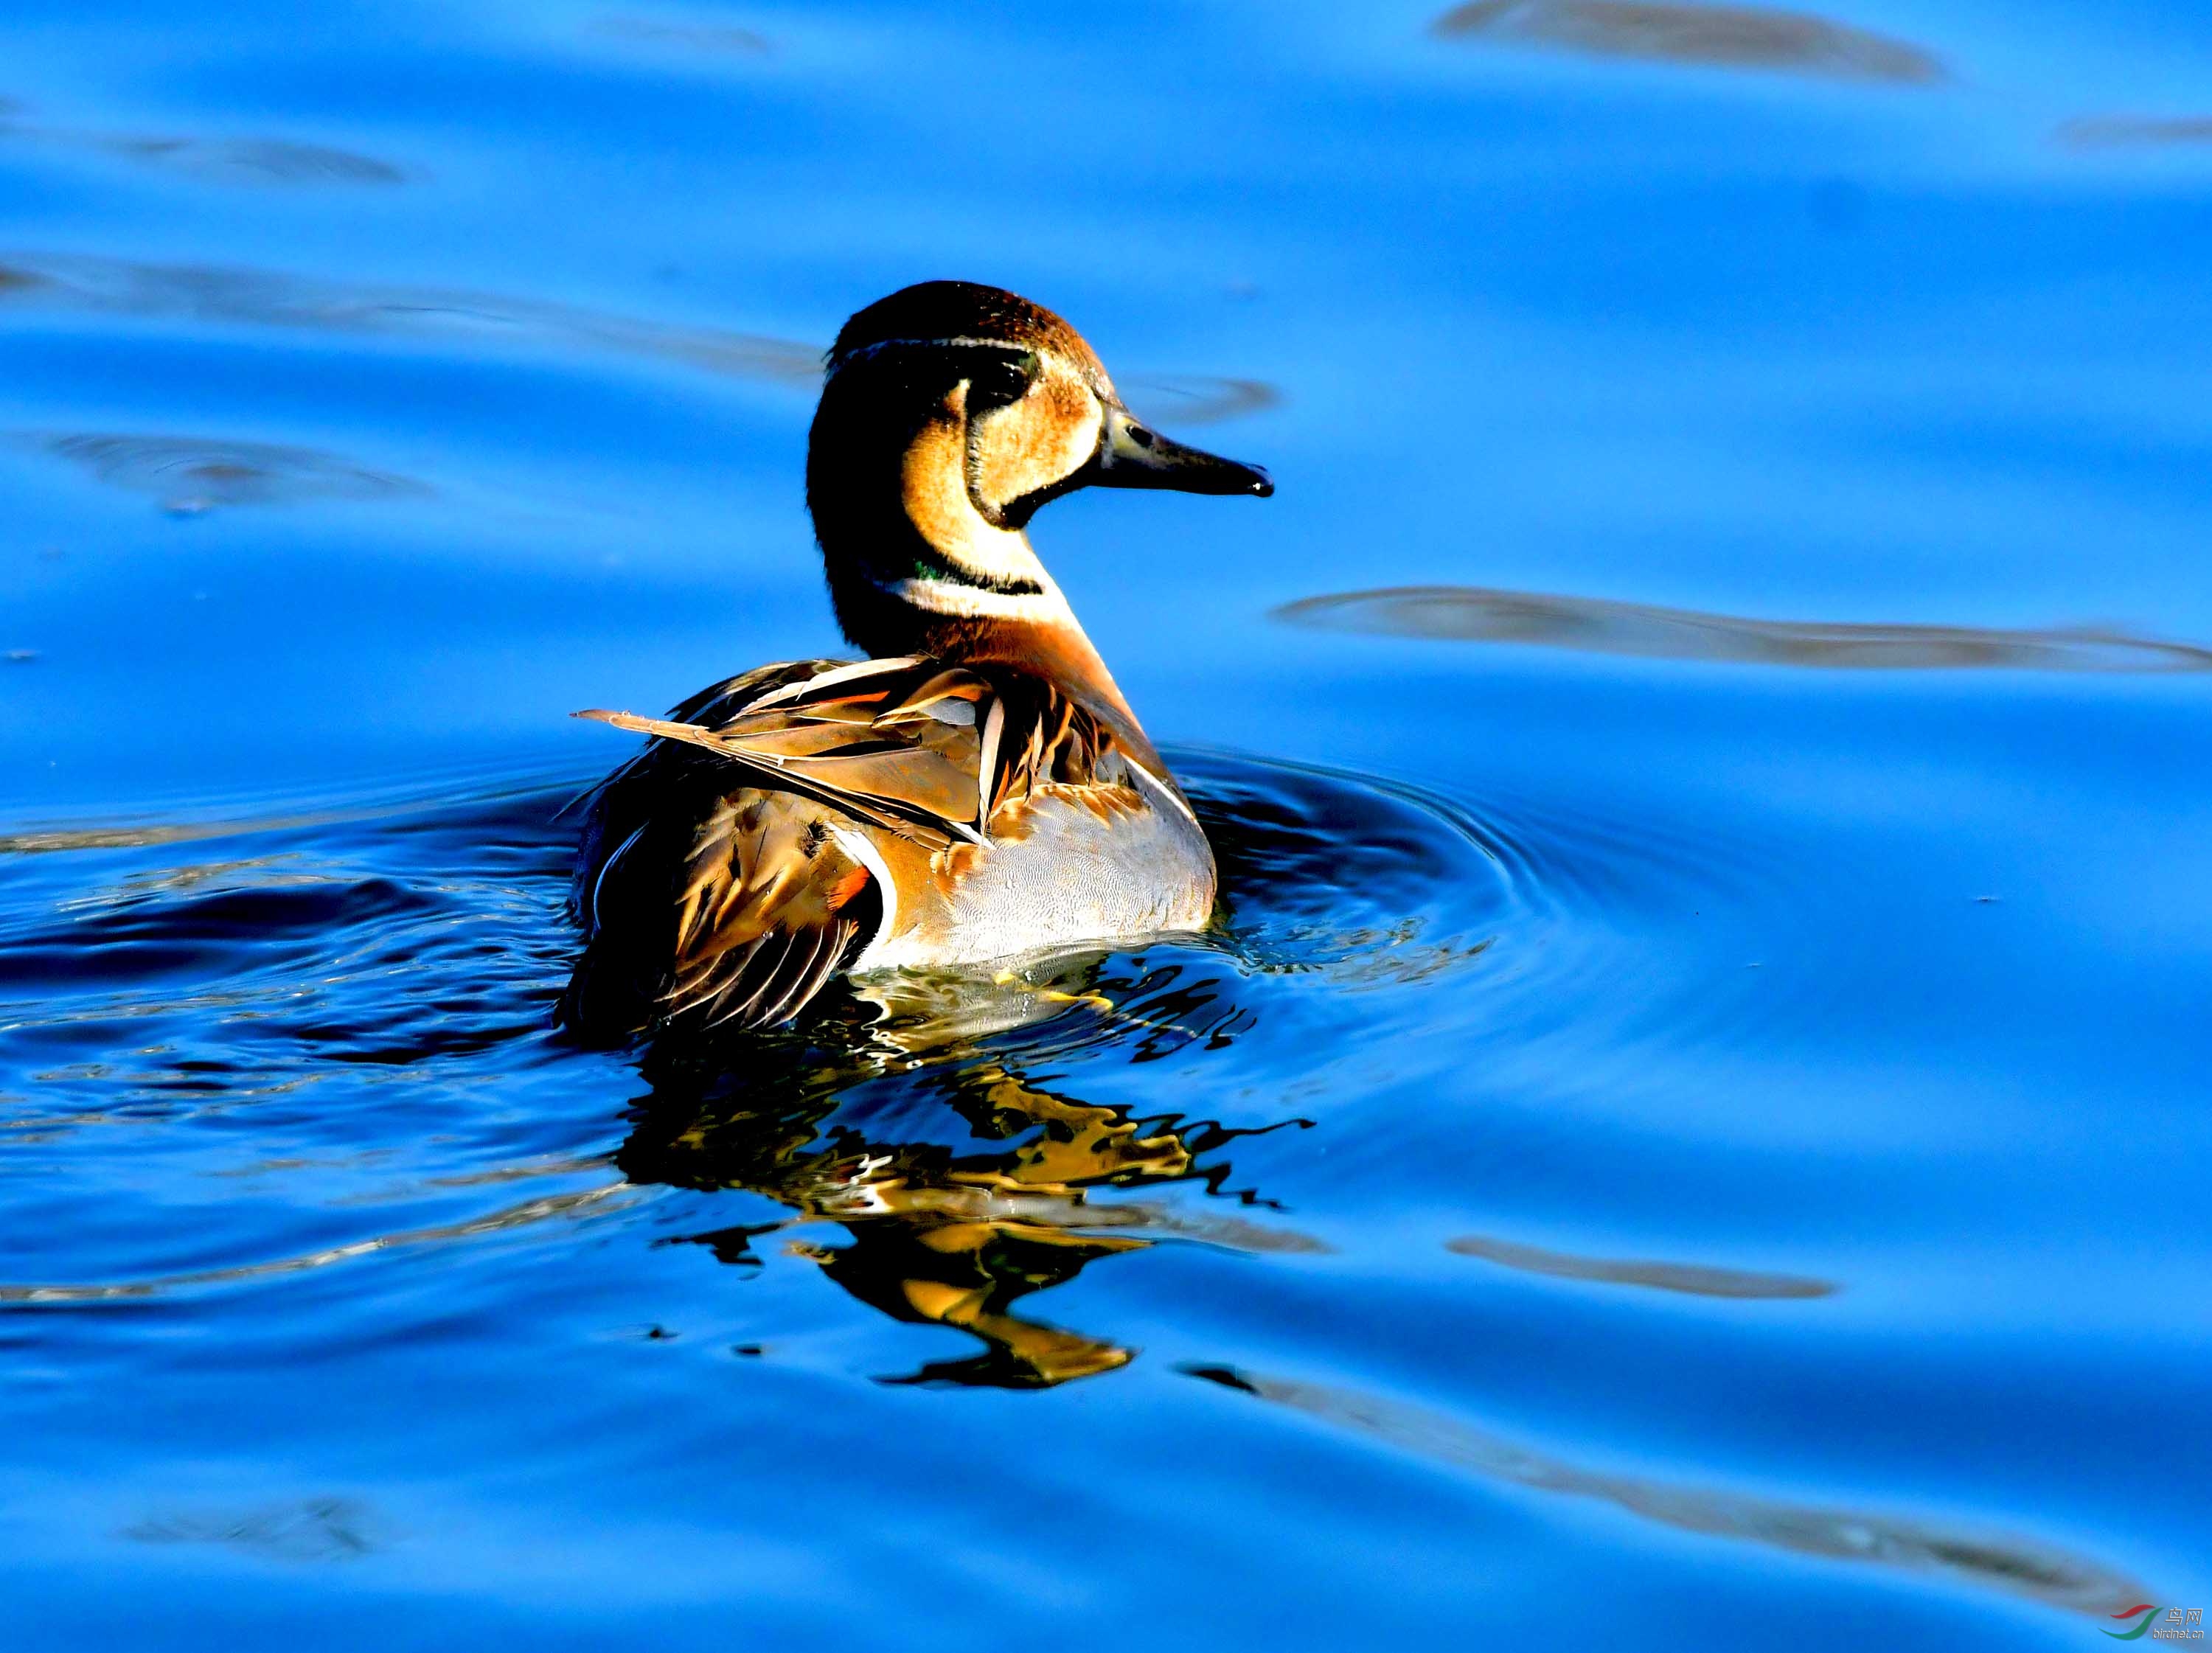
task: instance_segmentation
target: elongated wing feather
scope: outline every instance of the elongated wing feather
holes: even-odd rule
[[[1046,783],[1075,786],[1125,779],[1109,731],[1055,686],[1043,679],[1004,667],[947,665],[908,658],[831,669],[805,680],[780,682],[748,704],[733,705],[726,699],[659,720],[596,708],[576,714],[719,755],[765,784],[777,784],[837,805],[861,822],[893,830],[933,848],[988,839],[994,816]]]

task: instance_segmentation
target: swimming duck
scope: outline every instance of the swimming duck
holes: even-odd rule
[[[659,719],[598,709],[579,714],[653,738],[592,793],[573,903],[587,939],[564,1006],[572,1024],[605,1028],[759,1028],[789,1021],[836,975],[902,968],[967,967],[1073,945],[1202,927],[1216,901],[1215,860],[1197,817],[1024,532],[1040,506],[1092,484],[1264,496],[1273,490],[1264,471],[1173,442],[1136,421],[1088,343],[1051,311],[992,286],[940,280],[906,288],[854,314],[831,347],[807,457],[806,494],[840,629],[868,658],[766,665],[705,689]]]

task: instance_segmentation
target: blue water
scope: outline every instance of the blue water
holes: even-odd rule
[[[1482,5],[1048,7],[15,3],[0,28],[0,1646],[463,1648],[1079,1645],[2084,1648],[2132,1604],[2209,1607],[2207,1006],[2212,1003],[2212,33],[2179,1],[1861,0],[1829,15],[1632,14],[1595,0]],[[754,662],[837,651],[799,491],[816,351],[860,304],[939,275],[1008,285],[1069,316],[1148,417],[1275,473],[1269,502],[1084,494],[1041,515],[1034,536],[1222,846],[1231,905],[1219,933],[1073,969],[1066,1004],[963,1002],[872,1030],[850,1014],[762,1042],[738,1073],[575,1048],[547,1024],[570,960],[566,799],[629,749],[572,708],[658,708]]]

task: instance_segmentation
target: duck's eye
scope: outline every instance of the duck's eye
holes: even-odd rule
[[[993,353],[977,363],[969,376],[968,406],[971,413],[1010,404],[1028,393],[1037,364],[1036,355],[1026,351],[1018,353]]]

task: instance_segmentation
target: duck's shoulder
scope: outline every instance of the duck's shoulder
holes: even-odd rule
[[[1105,720],[1053,678],[1005,662],[954,662],[920,655],[848,662],[798,662],[763,668],[703,690],[660,720],[599,710],[581,714],[655,738],[631,767],[641,772],[660,765],[722,774],[733,782],[790,791],[848,814],[858,823],[932,850],[986,841],[1018,823],[1024,805],[1039,796],[1079,799],[1092,793],[1146,807],[1147,790],[1173,799],[1172,787],[1133,760]]]
[[[767,696],[837,671],[878,663],[826,658],[773,663],[757,666],[705,687],[670,709],[669,719],[691,723],[720,724]]]

